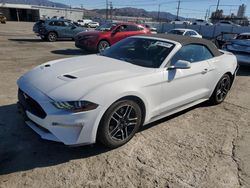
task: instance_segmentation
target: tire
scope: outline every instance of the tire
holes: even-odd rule
[[[112,148],[116,148],[121,146],[128,142],[135,134],[138,130],[142,122],[142,111],[139,105],[135,102],[131,100],[122,100],[117,102],[110,106],[110,107],[105,113],[103,117],[99,126],[97,137],[98,141],[99,141],[104,145],[107,147]]]
[[[99,53],[103,52],[106,48],[110,47],[110,46],[109,42],[105,40],[102,40],[98,43],[97,50]]]
[[[57,34],[54,32],[49,32],[48,37],[48,41],[51,42],[55,42],[57,39]]]
[[[48,40],[47,36],[41,36],[41,40],[46,41]]]
[[[222,103],[225,99],[227,95],[229,90],[230,90],[232,81],[229,75],[227,74],[223,75],[222,77],[217,84],[215,89],[212,95],[209,100],[209,101],[212,105],[216,105]]]

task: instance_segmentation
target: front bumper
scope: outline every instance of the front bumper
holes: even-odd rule
[[[88,111],[87,112],[71,113],[67,111],[63,111],[55,108],[51,103],[51,101],[48,97],[36,90],[37,95],[43,95],[43,100],[34,100],[36,96],[33,89],[31,93],[28,93],[27,90],[24,90],[26,100],[30,98],[37,102],[47,115],[45,116],[41,116],[35,113],[27,104],[25,105],[23,100],[19,95],[18,110],[21,113],[25,120],[25,123],[44,139],[63,143],[66,145],[83,145],[90,144],[95,142],[95,133],[93,130],[94,125],[96,124],[96,120],[100,111],[100,107],[94,110]]]
[[[82,39],[81,37],[77,36],[75,38],[75,45],[78,49],[79,48],[90,51],[96,51],[97,49],[97,40],[95,39]]]

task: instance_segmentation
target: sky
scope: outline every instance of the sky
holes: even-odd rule
[[[131,7],[138,8],[142,8],[149,11],[158,11],[160,4],[160,11],[169,12],[176,15],[177,9],[178,0],[107,0],[110,2],[112,1],[114,8]],[[181,0],[180,7],[180,11],[179,15],[183,17],[190,18],[204,18],[206,14],[206,11],[210,9],[210,12],[215,11],[218,0]],[[106,8],[106,0],[53,0],[51,1],[63,3],[69,5],[73,7],[79,7],[83,6],[83,8],[89,9]],[[220,0],[220,5],[219,9],[223,9],[226,15],[233,13],[237,14],[238,6],[244,3],[247,7],[246,12],[246,16],[250,17],[250,0]]]

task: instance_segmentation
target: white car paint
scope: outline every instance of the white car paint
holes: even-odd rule
[[[77,23],[82,26],[86,26],[93,21],[89,19],[84,19],[82,20],[78,20]]]
[[[191,24],[196,25],[209,26],[214,25],[212,23],[205,20],[199,19],[196,20]]]
[[[94,27],[99,27],[99,23],[97,22],[91,22],[87,24],[89,26],[87,27],[96,28]]]
[[[181,35],[186,36],[187,36],[199,38],[202,38],[202,35],[201,35],[197,32],[195,30],[189,29],[179,28],[175,28],[177,29],[173,29],[166,33],[170,33],[170,35],[172,31],[179,31],[184,33]],[[189,33],[193,32],[192,33],[192,34]]]
[[[127,96],[135,96],[141,99],[144,103],[146,112],[145,116],[144,125],[202,102],[208,100],[220,78],[227,72],[234,75],[237,65],[236,57],[230,53],[226,52],[222,55],[200,63],[193,63],[191,69],[182,69],[168,70],[166,67],[172,56],[182,47],[181,44],[171,40],[161,39],[168,42],[175,43],[175,47],[159,68],[146,68],[121,61],[98,55],[91,55],[64,59],[52,61],[36,67],[21,77],[17,82],[19,88],[37,102],[46,112],[47,116],[43,119],[38,117],[27,111],[25,112],[29,119],[25,122],[44,139],[61,142],[67,145],[78,145],[95,143],[97,130],[102,117],[106,110],[116,101]],[[57,109],[51,102],[56,101],[77,101],[80,100],[85,100],[93,102],[99,105],[96,109],[89,111],[74,113]],[[77,79],[72,79],[64,77],[65,73],[77,77]],[[136,36],[136,37],[153,38],[155,37]],[[203,74],[204,70],[208,71]],[[44,128],[49,131],[44,131]]]

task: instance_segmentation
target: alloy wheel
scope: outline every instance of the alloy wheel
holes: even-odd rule
[[[110,46],[108,42],[106,41],[101,41],[98,46],[98,50],[100,53],[104,51],[104,50]]]
[[[230,89],[230,81],[229,77],[225,76],[227,77],[223,77],[219,83],[218,87],[217,88],[216,95],[217,101],[219,101],[220,102],[224,100],[227,94]]]
[[[136,113],[136,110],[130,105],[124,105],[115,110],[111,116],[110,120],[109,121],[109,134],[112,139],[116,141],[123,141],[127,139],[133,132],[137,124],[138,117]]]
[[[53,33],[50,33],[48,37],[49,41],[54,42],[52,41],[56,41],[57,37],[57,35],[56,34],[52,32]]]

